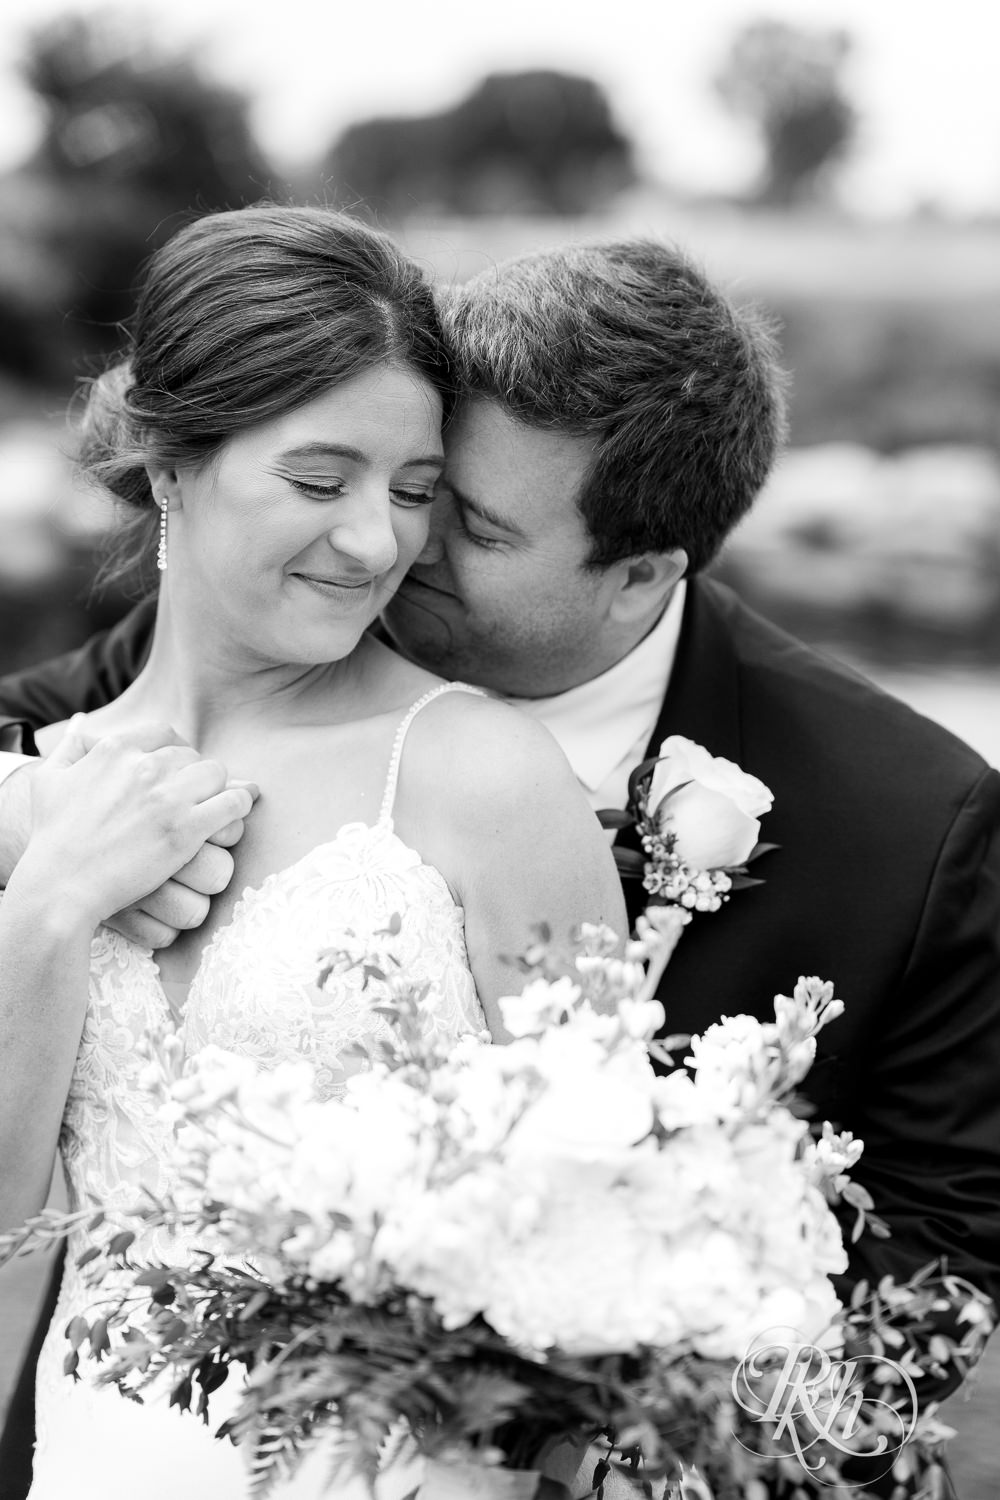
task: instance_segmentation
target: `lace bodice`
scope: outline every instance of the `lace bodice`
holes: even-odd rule
[[[463,916],[442,874],[396,836],[392,816],[397,772],[406,734],[415,714],[453,683],[424,694],[403,719],[391,753],[385,794],[376,824],[347,823],[334,838],[242,894],[229,921],[206,946],[180,1016],[175,1014],[160,982],[155,956],[108,929],[99,929],[92,944],[89,1004],[62,1126],[61,1149],[73,1206],[94,1198],[112,1208],[129,1206],[141,1187],[163,1191],[168,1140],[140,1078],[145,1061],[137,1045],[143,1037],[165,1028],[177,1030],[189,1055],[210,1043],[253,1057],[264,1067],[302,1056],[315,1060],[321,1090],[333,1095],[358,1062],[344,1050],[385,1028],[386,1022],[373,1011],[378,986],[364,990],[357,969],[317,987],[320,954],[350,930],[359,938],[385,928],[394,913],[403,923],[392,948],[413,977],[431,984],[425,1013],[427,1028],[445,1040],[485,1026],[465,948]],[[32,1500],[58,1494],[44,1475],[60,1430],[83,1401],[94,1421],[129,1424],[114,1408],[129,1408],[113,1391],[95,1395],[62,1375],[66,1318],[95,1299],[72,1260],[82,1245],[70,1245],[59,1308],[38,1369],[39,1446]],[[182,1425],[171,1412],[176,1440],[204,1432],[189,1418]],[[104,1466],[92,1494],[117,1497]],[[243,1495],[238,1463],[233,1471],[241,1487],[216,1491],[213,1500]],[[188,1487],[163,1490],[194,1498]],[[74,1495],[90,1497],[77,1478]],[[135,1493],[149,1494],[145,1475]]]
[[[426,1017],[429,1030],[444,1040],[484,1026],[465,950],[462,914],[440,873],[398,838],[389,819],[374,824],[350,823],[295,864],[243,893],[228,924],[217,932],[203,955],[178,1023],[164,994],[154,956],[109,929],[100,929],[93,942],[89,1005],[63,1122],[61,1148],[73,1197],[123,1205],[134,1200],[137,1185],[161,1189],[163,1145],[148,1094],[138,1083],[145,1061],[136,1046],[143,1037],[164,1029],[177,1029],[189,1055],[209,1043],[255,1058],[264,1068],[286,1059],[307,1057],[316,1063],[319,1086],[326,1095],[338,1092],[357,1060],[345,1056],[348,1047],[385,1030],[387,1022],[373,1011],[379,986],[363,988],[358,969],[317,986],[321,952],[350,930],[360,938],[384,928],[395,913],[403,920],[392,949],[411,975],[432,982]]]

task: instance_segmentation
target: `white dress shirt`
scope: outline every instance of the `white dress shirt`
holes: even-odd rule
[[[563,750],[594,809],[625,807],[629,774],[643,757],[658,717],[676,655],[687,584],[682,580],[675,588],[665,611],[652,631],[620,661],[598,676],[551,698],[507,700],[545,724]]]

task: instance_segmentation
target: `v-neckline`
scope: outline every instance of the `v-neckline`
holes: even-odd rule
[[[435,866],[427,864],[418,851],[403,841],[395,831],[393,818],[387,817],[370,824],[358,819],[342,824],[333,837],[314,846],[290,864],[270,873],[256,886],[247,886],[241,893],[228,920],[215,931],[202,950],[194,973],[187,985],[182,1004],[175,1006],[168,991],[167,985],[176,990],[184,986],[184,981],[164,981],[153,949],[135,944],[131,945],[144,960],[163,1000],[167,1014],[176,1031],[181,1032],[186,1025],[191,997],[198,987],[210,958],[262,897],[308,862],[336,848],[347,834],[359,830],[368,835],[383,837],[413,859],[413,867],[428,870],[439,882],[450,903],[461,913],[463,909],[456,900],[444,876]]]
[[[405,849],[409,849],[394,832],[393,821],[390,817],[370,825],[361,820],[352,820],[341,825],[332,838],[314,846],[288,865],[269,873],[256,885],[244,887],[236,901],[229,919],[216,929],[201,951],[198,963],[190,980],[187,984],[183,1004],[176,1009],[166,987],[177,989],[184,987],[185,981],[163,981],[155,950],[146,949],[155,974],[155,978],[175,1022],[179,1026],[183,1025],[190,996],[197,986],[210,956],[244,918],[247,910],[276,885],[297,871],[308,861],[337,846],[349,830],[362,829],[371,834],[386,833]]]

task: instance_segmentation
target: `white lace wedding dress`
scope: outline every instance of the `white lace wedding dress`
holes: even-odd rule
[[[137,1078],[143,1065],[135,1043],[152,1029],[176,1025],[190,1054],[210,1042],[270,1064],[304,1056],[316,1061],[323,1089],[333,1094],[345,1078],[340,1059],[345,1048],[384,1027],[355,973],[324,993],[316,990],[317,954],[349,927],[359,934],[383,927],[394,912],[403,918],[395,950],[412,974],[431,981],[435,1002],[427,1026],[448,1039],[485,1026],[464,947],[463,912],[455,903],[442,875],[395,835],[392,817],[396,780],[406,732],[416,713],[441,693],[462,684],[445,684],[424,695],[403,718],[392,751],[382,808],[376,824],[351,823],[290,867],[243,893],[230,921],[208,944],[182,1010],[176,1014],[164,992],[153,956],[107,929],[99,929],[93,943],[89,1006],[62,1128],[61,1149],[73,1203],[86,1204],[91,1196],[114,1208],[131,1204],[142,1184],[157,1192],[164,1188],[164,1130]],[[67,1322],[96,1299],[74,1262],[85,1241],[70,1242],[60,1299],[37,1369],[37,1450],[30,1500],[241,1500],[249,1493],[245,1459],[236,1447],[211,1435],[232,1407],[234,1375],[212,1398],[211,1427],[167,1407],[167,1396],[153,1388],[141,1407],[122,1398],[114,1388],[95,1389],[90,1360],[80,1361],[84,1379],[76,1384],[63,1373]],[[354,1500],[367,1492],[358,1480],[326,1488],[329,1458],[317,1449],[293,1478],[274,1490],[275,1500]],[[412,1490],[419,1476],[393,1464],[378,1481],[379,1500],[395,1500]]]

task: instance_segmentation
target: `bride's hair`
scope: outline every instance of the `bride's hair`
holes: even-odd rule
[[[80,421],[79,464],[84,474],[114,495],[126,507],[103,578],[127,574],[149,551],[159,517],[145,467],[198,464],[211,458],[231,436],[306,403],[328,389],[390,359],[407,366],[427,380],[441,396],[446,419],[454,403],[454,384],[431,287],[421,270],[387,236],[337,211],[314,207],[263,205],[205,216],[184,228],[151,258],[143,274],[126,355],[87,386]]]

